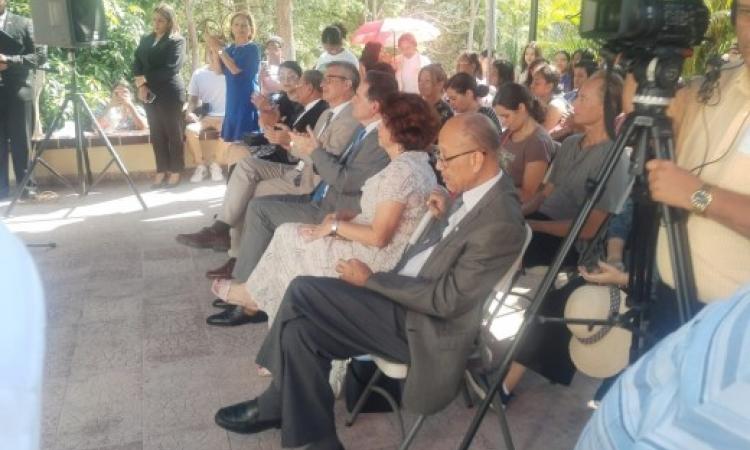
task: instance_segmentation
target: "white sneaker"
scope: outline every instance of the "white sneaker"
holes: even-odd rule
[[[192,183],[198,183],[202,181],[206,178],[207,173],[207,169],[205,165],[198,165],[196,168],[194,173],[190,179],[191,184]]]
[[[211,180],[215,182],[223,181],[224,180],[223,176],[222,169],[217,163],[214,162],[210,164],[209,169],[211,176]]]

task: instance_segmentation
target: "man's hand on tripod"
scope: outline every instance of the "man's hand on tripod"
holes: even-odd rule
[[[649,187],[652,199],[657,202],[663,203],[669,206],[690,210],[691,208],[691,197],[694,192],[700,189],[704,183],[695,175],[686,170],[679,167],[672,161],[664,160],[651,160],[645,165],[648,172]]]

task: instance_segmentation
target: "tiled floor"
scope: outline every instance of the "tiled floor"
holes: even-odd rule
[[[211,298],[203,271],[221,264],[225,255],[186,248],[174,242],[174,235],[207,225],[219,208],[224,188],[221,184],[187,185],[173,191],[146,192],[144,196],[151,209],[143,213],[123,182],[100,186],[94,194],[81,199],[61,191],[61,199],[46,204],[20,204],[6,224],[28,243],[56,242],[56,249],[31,249],[45,284],[48,314],[43,420],[43,449],[180,450],[278,449],[279,434],[275,430],[251,437],[227,433],[212,423],[216,408],[260,394],[269,381],[255,374],[253,359],[267,328],[261,324],[228,329],[208,327],[203,319],[215,311],[210,305]],[[579,375],[570,388],[554,386],[531,374],[523,382],[507,414],[517,449],[571,449],[590,412],[585,406],[597,383]],[[340,437],[348,449],[391,449],[397,447],[397,426],[391,414],[364,414],[352,428],[343,426],[343,403],[336,403]],[[413,449],[456,449],[474,413],[457,400],[448,409],[428,419]],[[490,414],[472,446],[478,449],[503,449],[495,415]]]

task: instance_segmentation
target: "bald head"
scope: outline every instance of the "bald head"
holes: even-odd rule
[[[497,155],[500,147],[500,137],[494,125],[486,116],[476,113],[458,115],[446,122],[441,131],[439,137],[440,156],[438,167],[449,190],[455,193],[461,193],[471,189],[498,175],[500,169]]]

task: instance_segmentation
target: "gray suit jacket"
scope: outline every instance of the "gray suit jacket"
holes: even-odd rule
[[[524,220],[517,195],[510,177],[505,173],[500,180],[444,239],[438,243],[417,277],[402,276],[395,272],[376,273],[368,280],[366,287],[383,295],[406,308],[406,333],[410,351],[410,366],[404,390],[404,402],[406,407],[418,413],[431,414],[440,410],[453,400],[458,390],[467,359],[473,350],[480,326],[483,303],[499,279],[511,266],[521,251],[525,235]]]
[[[321,203],[321,208],[327,211],[345,210],[360,211],[361,190],[366,180],[382,170],[391,161],[386,152],[379,146],[377,129],[370,133],[351,151],[351,155],[344,164],[339,157],[321,148],[315,149],[311,155],[315,167],[322,179],[330,185],[328,193]]]
[[[333,155],[339,156],[349,145],[356,131],[361,128],[360,123],[352,116],[352,105],[350,102],[330,123],[321,135],[320,132],[325,125],[330,109],[323,112],[318,119],[314,128],[314,132],[316,136],[320,134],[319,139],[322,148]],[[292,147],[291,152],[293,156],[305,162],[300,179],[300,186],[308,188],[311,190],[315,188],[316,182],[312,158],[310,156],[297,154]],[[291,170],[288,177],[291,181],[299,174]]]

